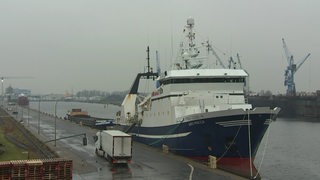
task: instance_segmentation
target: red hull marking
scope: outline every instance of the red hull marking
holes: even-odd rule
[[[223,158],[219,159],[218,157],[217,167],[222,169],[239,175],[242,176],[251,178],[256,176],[257,174],[257,170],[253,163],[254,161],[254,159],[252,159],[251,168],[252,168],[252,172],[251,174],[250,167],[250,158],[229,157],[228,157],[227,158]],[[260,177],[259,174],[258,177]]]
[[[250,178],[254,177],[257,175],[257,170],[253,163],[252,164],[252,177],[251,177],[250,166],[250,158],[246,158],[232,157],[221,158],[217,157],[217,167],[226,171],[245,177]],[[198,161],[204,162],[208,162],[208,157],[189,157],[191,158]],[[260,174],[256,177],[259,179],[260,178]],[[252,163],[254,160],[255,159],[252,159]]]

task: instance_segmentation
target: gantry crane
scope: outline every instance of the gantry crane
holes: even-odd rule
[[[307,55],[298,65],[294,63],[294,59],[292,54],[290,53],[284,40],[284,38],[282,38],[283,46],[288,63],[287,69],[285,71],[285,78],[284,85],[287,86],[287,90],[286,94],[290,96],[295,96],[296,94],[295,84],[294,80],[294,76],[295,74],[306,60],[308,59],[311,54],[309,52]]]

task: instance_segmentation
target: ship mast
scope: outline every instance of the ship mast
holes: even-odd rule
[[[195,23],[193,18],[188,18],[187,20],[187,24],[184,29],[183,32],[185,35],[185,39],[180,44],[180,50],[178,60],[179,61],[175,63],[175,68],[180,69],[195,69],[204,68],[205,66],[209,66],[209,63],[203,61],[209,61],[208,56],[210,52],[210,50],[219,63],[219,64],[222,68],[226,68],[222,61],[213,48],[209,41],[203,42],[201,44],[204,49],[208,52],[207,56],[200,57],[200,52],[199,48],[201,48],[201,46],[197,46],[196,44],[195,37],[195,33],[194,29]]]
[[[184,45],[183,41],[180,45],[181,50],[180,55],[182,59],[182,65],[178,63],[176,65],[178,69],[184,69],[197,68],[203,65],[201,64],[191,64],[191,61],[196,59],[195,58],[199,55],[200,52],[196,46],[195,41],[195,33],[193,29],[194,29],[194,19],[192,18],[188,18],[187,21],[187,25],[186,25],[184,30],[182,31],[187,34],[186,35],[187,40]]]
[[[147,55],[147,72],[142,73],[138,73],[130,89],[129,94],[137,94],[138,92],[139,85],[140,81],[140,79],[148,79],[152,78],[153,80],[157,78],[155,77],[158,77],[158,73],[155,73],[153,72],[151,67],[150,66],[150,54],[149,56],[150,50],[148,45],[147,47],[147,51],[146,49]]]
[[[147,55],[147,71],[149,74],[150,70],[150,54],[149,56],[150,53],[149,46],[147,46],[147,51],[146,49]]]

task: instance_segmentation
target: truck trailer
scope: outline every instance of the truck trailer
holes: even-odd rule
[[[95,151],[97,155],[105,158],[111,162],[112,164],[123,163],[130,163],[132,158],[132,139],[131,135],[130,135],[118,130],[104,130],[96,133],[96,136],[94,137],[95,143]]]

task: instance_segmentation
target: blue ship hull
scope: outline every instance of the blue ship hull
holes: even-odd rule
[[[234,172],[241,175],[249,177],[256,172],[256,170],[253,165],[253,161],[261,141],[272,119],[275,114],[270,112],[250,113],[249,116],[243,111],[239,113],[239,111],[227,110],[229,111],[228,115],[216,116],[206,116],[204,112],[203,118],[194,119],[186,117],[188,119],[174,125],[157,127],[144,127],[137,125],[130,129],[129,133],[131,133],[134,140],[157,148],[162,148],[163,145],[167,145],[170,151],[176,154],[197,159],[208,160],[208,156],[211,155],[217,157],[217,163],[218,167]],[[252,174],[250,171],[250,162],[251,166]],[[251,149],[249,148],[249,144],[251,144]],[[124,129],[129,128],[127,125]],[[250,151],[251,153],[251,162],[250,159]],[[250,142],[249,139],[249,133],[250,135]]]

